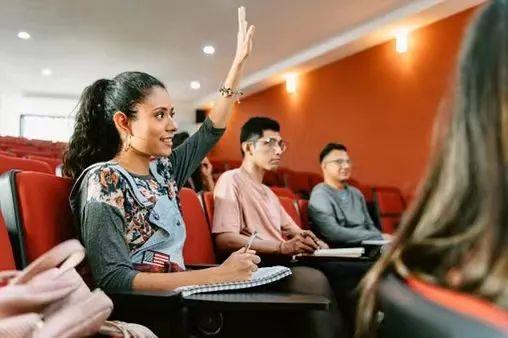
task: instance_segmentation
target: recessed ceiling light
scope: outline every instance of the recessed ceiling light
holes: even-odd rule
[[[21,39],[26,40],[30,38],[31,37],[30,34],[24,31],[20,31],[19,33],[18,31],[17,37]]]
[[[200,82],[198,81],[191,81],[190,86],[191,88],[195,90],[200,89]]]
[[[45,68],[41,70],[41,74],[44,76],[51,76],[52,74],[52,70],[49,68]]]
[[[204,47],[203,48],[203,52],[206,54],[211,55],[215,53],[215,48],[213,46],[209,45],[208,45]]]

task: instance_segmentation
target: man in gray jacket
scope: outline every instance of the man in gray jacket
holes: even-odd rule
[[[343,144],[329,143],[323,149],[320,154],[321,167],[324,177],[324,182],[317,185],[312,191],[309,203],[309,215],[313,225],[313,229],[328,243],[334,246],[358,244],[365,240],[383,240],[383,235],[375,226],[368,213],[364,197],[358,189],[346,183],[351,175],[352,162],[347,153],[347,149]]]

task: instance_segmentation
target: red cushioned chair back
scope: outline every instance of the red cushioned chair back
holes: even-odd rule
[[[214,160],[210,159],[210,163],[212,164],[212,170],[213,174],[218,174],[222,173],[227,170],[226,167],[226,161],[220,160]]]
[[[367,203],[368,202],[373,202],[374,196],[373,198],[373,194],[372,187],[367,185],[362,184],[358,181],[353,179],[351,179],[347,182],[352,186],[353,186],[359,190],[363,195]]]
[[[266,172],[263,178],[263,184],[267,185],[268,186],[282,186],[282,185],[279,180],[279,176],[277,172],[273,171],[270,171]]]
[[[41,161],[47,163],[51,168],[53,172],[54,174],[55,172],[57,167],[62,164],[62,161],[59,159],[54,158],[50,157],[38,156],[34,155],[30,155],[26,158]]]
[[[202,197],[204,208],[209,227],[211,229],[213,225],[214,205],[214,197],[212,192],[205,191],[207,192],[203,192]]]
[[[214,252],[212,237],[205,215],[197,194],[192,190],[188,188],[182,188],[179,194],[183,216],[186,226],[187,237],[184,246],[183,253],[185,264],[212,264],[216,263],[216,258]]]
[[[0,214],[0,271],[5,270],[15,270],[16,268],[13,252],[8,233],[7,228],[1,213]]]
[[[288,198],[292,200],[296,200],[297,199],[297,195],[292,191],[288,188],[272,186],[270,186],[270,189],[279,197],[284,197]]]
[[[13,169],[16,169],[24,171],[31,171],[51,174],[55,173],[47,163],[41,161],[22,158],[6,156],[0,155],[0,174],[1,174]]]
[[[302,229],[308,230],[312,229],[311,228],[308,211],[309,200],[300,199],[298,201],[297,199],[297,204],[300,216]]]
[[[298,193],[302,193],[306,195],[309,195],[311,191],[310,179],[309,178],[311,174],[304,172],[286,172],[286,179],[287,187],[293,191]]]
[[[397,338],[401,337],[424,338],[508,338],[508,315],[507,311],[496,307],[489,303],[472,297],[468,295],[461,294],[435,286],[419,282],[415,286],[412,280],[404,281],[393,275],[389,275],[380,282],[378,289],[378,306],[383,315],[383,319],[376,336],[380,338]]]
[[[323,178],[322,175],[313,173],[308,175],[310,176],[308,177],[309,181],[309,185],[311,189],[318,184],[323,182]]]
[[[279,199],[282,206],[289,215],[301,229],[302,226],[301,219],[294,201],[296,200],[289,198],[281,196],[279,196]]]
[[[508,311],[486,301],[468,294],[461,293],[443,288],[439,286],[425,282],[415,278],[408,278],[406,281],[409,287],[418,294],[429,300],[460,314],[480,321],[486,324],[494,326],[504,330],[508,335]]]
[[[400,220],[401,216],[405,209],[405,202],[399,189],[391,187],[374,187],[373,189],[374,201],[376,202],[382,231],[386,233],[393,233],[397,227]]]
[[[4,156],[15,157],[17,156],[13,153],[6,151],[0,151],[0,156]]]
[[[68,199],[72,185],[72,180],[42,173],[30,172],[20,172],[15,175],[16,195],[20,218],[24,234],[24,242],[27,261],[29,263],[56,245],[70,238],[75,238],[75,233],[73,225],[73,218]]]

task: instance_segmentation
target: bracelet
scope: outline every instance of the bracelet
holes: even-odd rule
[[[219,90],[219,94],[224,97],[229,98],[235,96],[242,96],[243,94],[243,92],[239,90],[235,90],[231,88],[221,87]]]

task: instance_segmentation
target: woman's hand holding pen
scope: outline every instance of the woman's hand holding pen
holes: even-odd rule
[[[244,247],[232,253],[219,267],[215,268],[217,273],[217,282],[224,282],[243,281],[251,279],[252,273],[256,271],[258,267],[257,266],[260,262],[260,257],[256,255],[254,250],[247,250],[245,253],[245,249]]]

